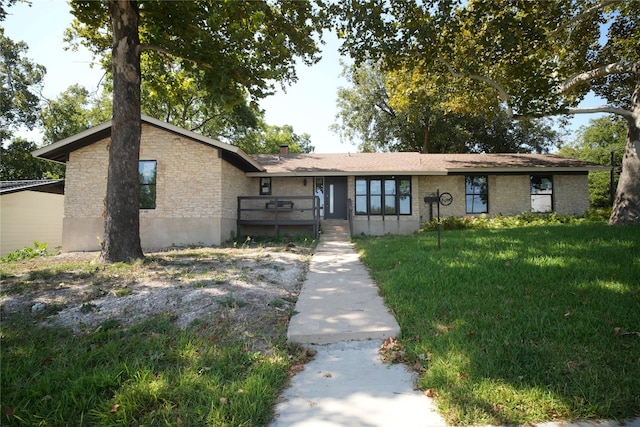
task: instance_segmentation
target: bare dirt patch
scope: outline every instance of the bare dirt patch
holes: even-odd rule
[[[265,349],[271,340],[283,338],[290,317],[294,314],[295,303],[304,279],[312,249],[301,247],[274,247],[252,248],[206,248],[171,250],[146,254],[146,261],[129,264],[105,264],[98,262],[98,253],[69,253],[0,265],[2,276],[2,289],[0,293],[0,308],[3,317],[19,314],[27,314],[43,325],[60,325],[71,328],[78,333],[94,331],[107,321],[116,321],[125,326],[160,315],[170,315],[179,326],[185,327],[203,322],[223,323],[237,334],[242,334],[259,350]]]

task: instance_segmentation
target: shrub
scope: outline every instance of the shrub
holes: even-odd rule
[[[513,216],[506,216],[498,215],[491,217],[483,215],[476,217],[457,217],[453,216],[441,218],[440,223],[442,230],[459,230],[472,229],[495,228],[506,228],[539,225],[570,224],[579,222],[585,219],[594,220],[602,220],[603,213],[594,212],[583,218],[579,218],[573,215],[561,215],[554,212],[544,214],[540,214],[531,212],[525,212],[521,214]],[[433,231],[437,229],[437,218],[422,225],[421,231]]]
[[[31,259],[37,257],[44,256],[48,255],[47,248],[47,242],[41,243],[34,241],[33,247],[27,247],[11,252],[2,260],[7,262],[14,261]]]

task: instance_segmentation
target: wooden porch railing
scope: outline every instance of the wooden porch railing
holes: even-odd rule
[[[320,222],[320,199],[316,196],[238,196],[237,219],[238,236],[242,235],[242,226],[274,226],[276,234],[280,234],[280,226],[312,226],[315,240],[319,238]]]

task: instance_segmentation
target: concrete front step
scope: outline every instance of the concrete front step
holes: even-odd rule
[[[324,220],[321,224],[321,229],[324,242],[325,241],[339,240],[342,241],[349,240],[350,238],[349,225],[347,221],[343,220]]]

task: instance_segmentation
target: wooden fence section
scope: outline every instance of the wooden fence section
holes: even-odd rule
[[[320,198],[315,196],[242,196],[238,198],[237,218],[238,236],[242,235],[242,226],[274,226],[276,235],[280,234],[280,226],[312,226],[314,238],[318,240],[320,228]]]

